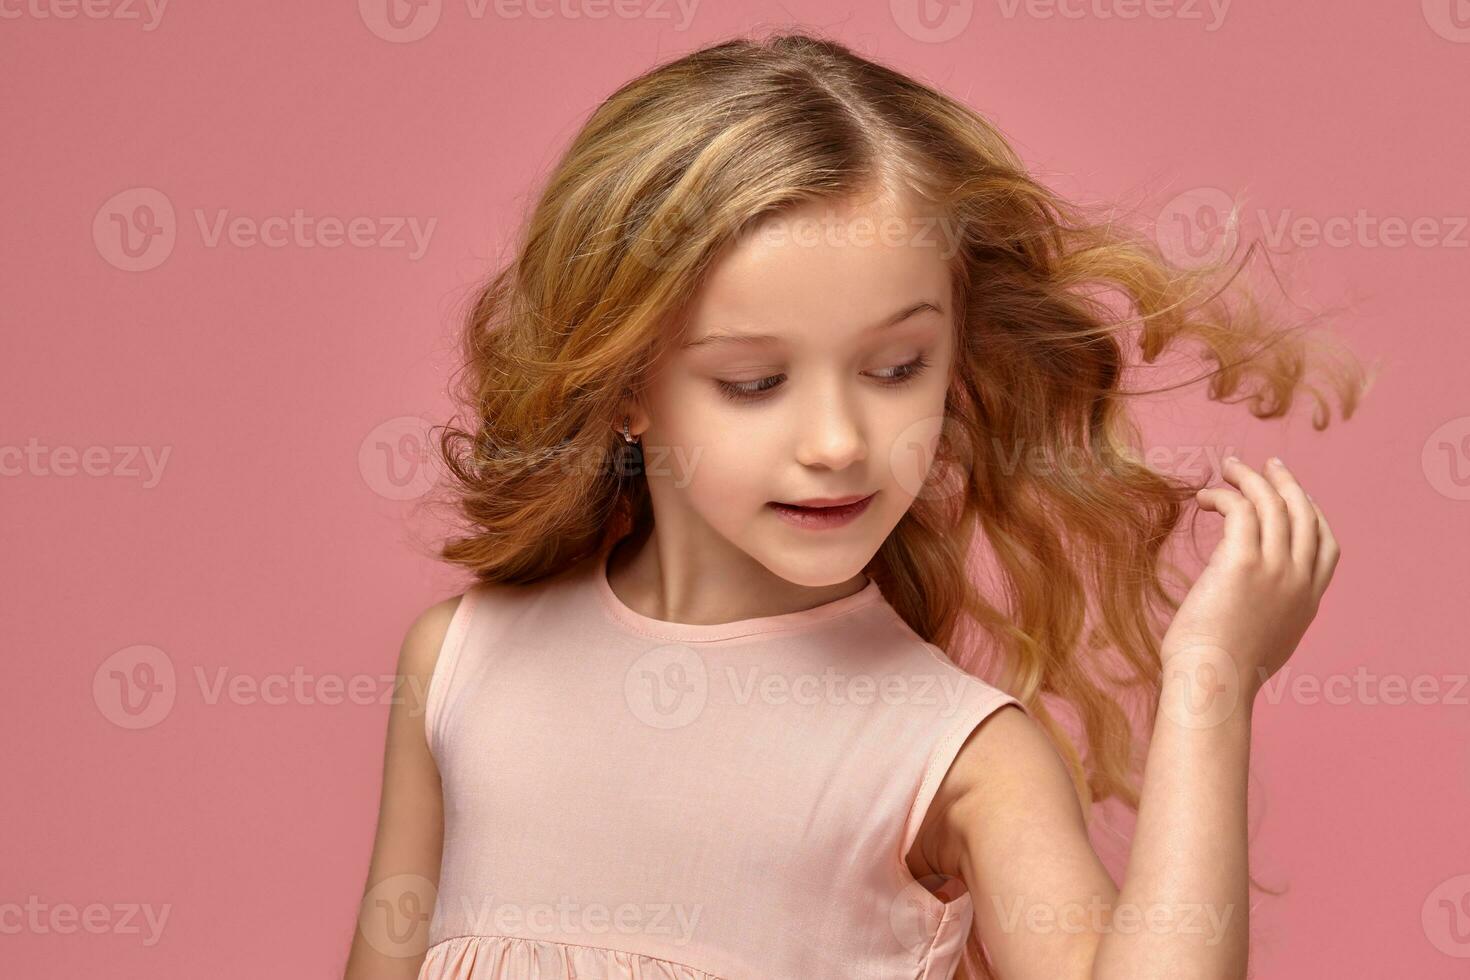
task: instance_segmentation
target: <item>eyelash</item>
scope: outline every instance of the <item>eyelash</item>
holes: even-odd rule
[[[733,401],[742,402],[758,399],[778,385],[782,375],[775,375],[753,382],[732,383],[718,380],[717,385],[723,394]],[[929,364],[928,359],[922,354],[911,361],[896,367],[904,373],[896,377],[879,379],[882,384],[891,387],[899,387],[917,378]],[[753,389],[745,387],[752,384],[758,386]]]

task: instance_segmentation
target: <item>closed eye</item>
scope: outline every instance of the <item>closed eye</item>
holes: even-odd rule
[[[741,402],[757,399],[778,386],[786,379],[783,373],[748,382],[728,382],[718,379],[716,384],[724,395],[734,401]],[[929,364],[928,358],[921,354],[909,362],[876,372],[873,376],[886,386],[895,387],[908,383],[920,375]]]

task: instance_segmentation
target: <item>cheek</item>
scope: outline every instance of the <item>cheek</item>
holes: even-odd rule
[[[934,372],[912,388],[893,411],[884,415],[880,432],[874,433],[874,463],[883,468],[884,477],[895,490],[912,499],[923,492],[926,478],[941,441],[947,434],[944,410],[948,382],[944,374]]]
[[[927,408],[905,417],[892,428],[887,429],[875,447],[889,483],[908,498],[916,497],[920,492],[933,459],[943,426],[943,416],[931,408]]]
[[[762,422],[697,382],[671,387],[659,401],[651,406],[660,422],[658,442],[662,447],[664,463],[654,471],[669,478],[673,487],[688,496],[700,511],[749,500],[753,495],[762,495],[766,475],[773,470],[770,456],[778,444],[762,427]]]

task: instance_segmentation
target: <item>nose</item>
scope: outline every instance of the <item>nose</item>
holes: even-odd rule
[[[849,402],[848,398],[834,386],[821,388],[813,392],[812,397],[798,407],[799,416],[793,422],[798,432],[797,461],[805,466],[840,470],[867,457],[867,445],[862,418]]]

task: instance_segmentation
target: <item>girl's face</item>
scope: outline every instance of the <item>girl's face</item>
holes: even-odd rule
[[[773,217],[729,245],[692,301],[685,328],[654,377],[643,403],[645,461],[659,532],[704,552],[743,553],[790,582],[810,586],[840,584],[860,573],[918,494],[939,438],[953,359],[954,328],[948,251],[936,220],[923,218],[905,200],[869,199],[844,203],[815,202]],[[844,521],[779,507],[783,504],[867,498],[866,506]]]

